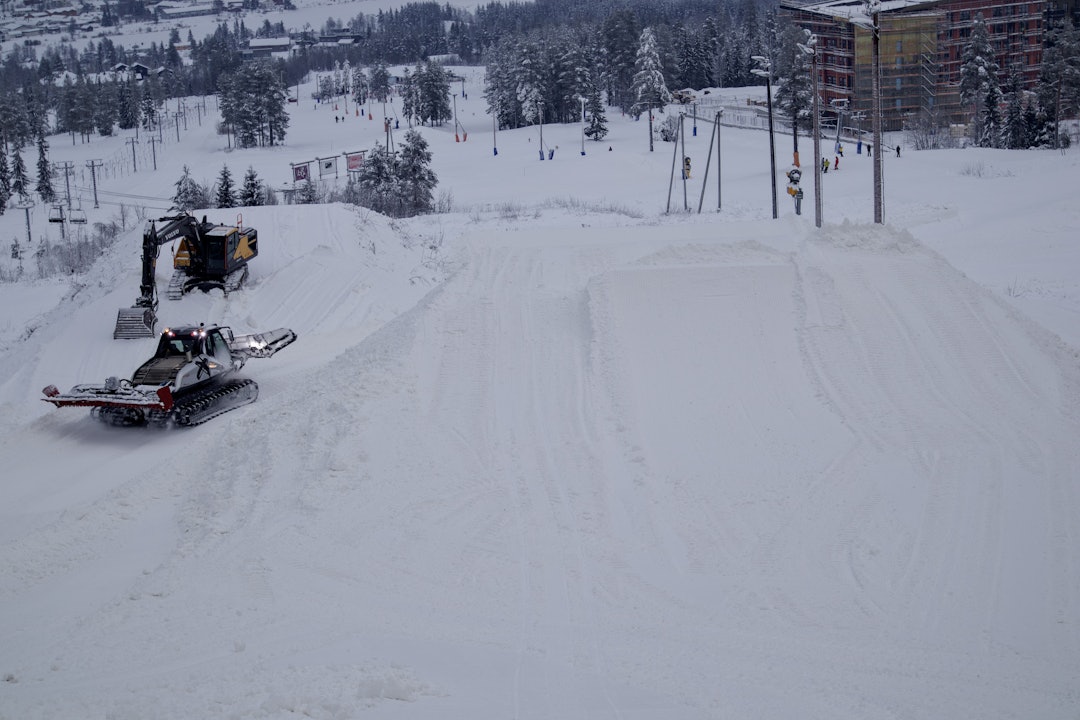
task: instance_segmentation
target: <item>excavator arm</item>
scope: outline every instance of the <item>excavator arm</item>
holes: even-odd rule
[[[131,339],[155,336],[156,312],[158,302],[156,284],[156,264],[161,246],[178,238],[193,237],[197,238],[200,232],[200,225],[194,217],[186,214],[159,218],[159,222],[165,223],[159,232],[154,221],[148,221],[142,240],[142,257],[140,295],[131,308],[124,308],[119,311],[113,337],[117,339]]]

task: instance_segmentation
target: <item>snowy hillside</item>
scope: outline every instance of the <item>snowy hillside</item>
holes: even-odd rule
[[[244,368],[262,386],[258,401],[191,430],[114,429],[40,402],[40,389],[131,373],[154,343],[110,339],[117,311],[138,295],[139,229],[131,230],[84,275],[0,284],[0,456],[5,470],[0,518],[0,718],[622,718],[1047,718],[1075,720],[1080,709],[1080,488],[1080,292],[1074,192],[1078,152],[912,151],[886,161],[886,226],[871,225],[870,161],[849,147],[840,170],[824,177],[826,226],[819,230],[781,194],[781,219],[771,220],[766,133],[723,128],[722,210],[712,175],[702,214],[683,213],[681,182],[665,215],[672,145],[648,152],[643,123],[615,116],[610,137],[579,152],[580,126],[544,128],[554,159],[538,161],[536,128],[493,134],[475,83],[461,107],[469,140],[455,143],[451,128],[424,129],[451,212],[399,222],[341,205],[243,208],[243,222],[260,230],[249,287],[229,296],[194,294],[161,305],[162,323],[214,321],[244,332],[291,326],[300,340],[277,355]],[[250,164],[279,188],[292,162],[373,145],[382,123],[299,102],[285,148],[222,152],[224,139],[194,125],[159,157],[159,171],[116,175],[101,186],[111,202],[168,197],[184,163],[210,181],[225,162],[239,175]],[[698,171],[686,190],[692,209],[702,189],[709,128],[687,140]],[[120,139],[68,148],[74,161],[127,149]],[[0,217],[5,238],[25,232],[22,211]],[[237,211],[206,211],[215,222],[230,222]],[[163,250],[158,284],[171,272]]]

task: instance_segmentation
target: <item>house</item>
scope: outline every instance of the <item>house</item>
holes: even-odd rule
[[[159,19],[165,20],[172,19],[210,15],[217,14],[213,4],[204,4],[176,5],[165,3],[161,3],[155,7],[155,12]]]
[[[253,57],[268,57],[278,53],[288,53],[292,46],[292,39],[286,36],[285,37],[269,38],[254,38],[248,41],[248,47],[246,53]]]

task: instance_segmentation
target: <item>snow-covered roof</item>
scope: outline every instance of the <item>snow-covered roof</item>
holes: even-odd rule
[[[285,47],[289,46],[292,43],[291,38],[287,37],[278,37],[276,38],[256,38],[249,40],[248,44],[250,48],[262,48]]]
[[[783,4],[800,10],[829,16],[846,18],[854,22],[870,23],[866,0],[823,0],[819,2]],[[940,0],[881,0],[874,3],[878,12],[884,14],[924,6],[929,8],[938,4]]]

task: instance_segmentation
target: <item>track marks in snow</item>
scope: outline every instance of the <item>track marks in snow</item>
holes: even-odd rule
[[[901,632],[929,643],[948,630],[987,650],[1004,647],[1033,652],[1053,641],[1054,625],[1046,620],[1076,602],[1075,590],[1062,589],[1045,558],[1046,548],[1058,547],[1062,536],[1048,529],[1074,525],[1069,509],[1054,504],[1062,495],[1061,483],[1076,472],[1077,458],[1064,438],[1077,427],[1070,410],[1061,403],[1061,388],[1071,382],[1046,352],[1039,334],[932,254],[904,244],[855,243],[810,243],[796,261],[801,279],[795,294],[801,298],[800,337],[808,372],[826,401],[858,439],[857,464],[844,470],[836,481],[861,485],[864,501],[836,519],[848,528],[838,539],[856,590]]]

